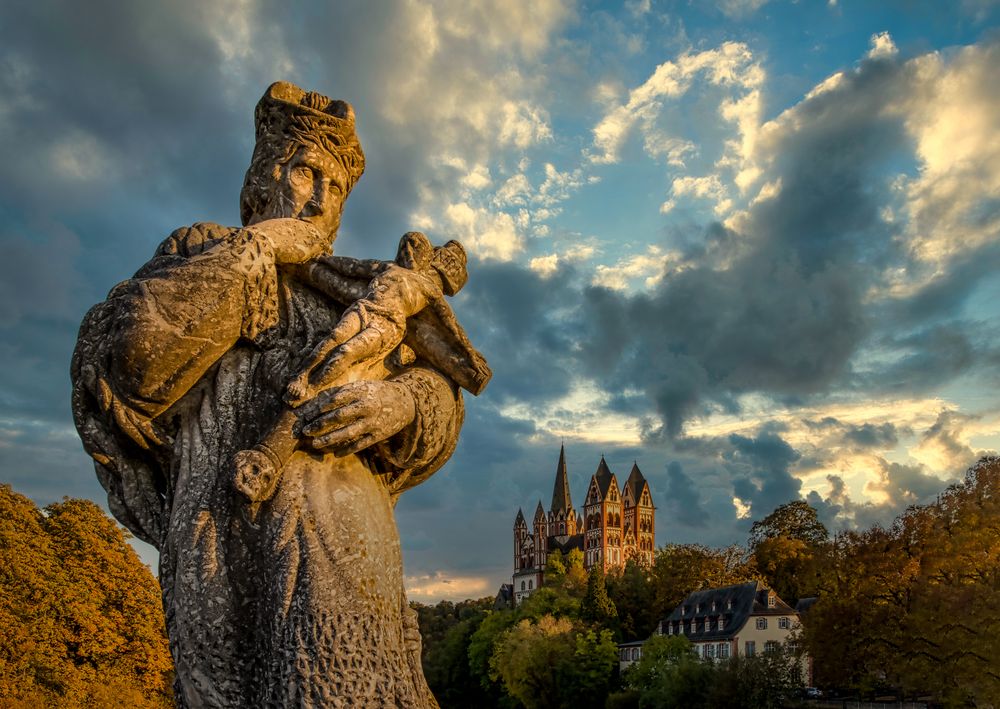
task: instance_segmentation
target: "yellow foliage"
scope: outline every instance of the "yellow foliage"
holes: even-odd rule
[[[0,707],[172,707],[171,687],[172,665],[166,638],[158,583],[126,541],[125,533],[93,503],[68,499],[40,511],[29,499],[12,491],[8,485],[0,485],[0,629]]]

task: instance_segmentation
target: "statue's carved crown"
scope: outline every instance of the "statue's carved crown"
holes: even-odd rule
[[[347,101],[332,99],[316,92],[306,91],[291,83],[278,81],[269,87],[258,103],[255,112],[255,129],[257,142],[279,136],[298,141],[309,140],[319,145],[340,158],[348,172],[349,183],[352,187],[364,170],[365,160],[355,129],[355,115],[352,106]]]

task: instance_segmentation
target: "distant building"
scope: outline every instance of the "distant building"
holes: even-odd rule
[[[636,463],[620,492],[616,477],[610,470],[603,457],[590,480],[582,515],[578,514],[572,504],[564,447],[561,447],[551,505],[547,515],[540,500],[535,510],[530,531],[522,510],[518,510],[514,524],[514,571],[512,579],[515,605],[544,584],[544,571],[549,553],[558,549],[565,555],[577,548],[583,553],[586,570],[600,564],[604,570],[624,567],[627,560],[632,558],[646,566],[652,566],[655,544],[655,511],[649,486]]]
[[[502,584],[494,600],[493,609],[498,610],[510,609],[514,607],[514,599],[513,584]]]
[[[750,656],[775,649],[788,642],[790,635],[801,625],[798,613],[759,581],[693,592],[660,623],[655,633],[668,636],[684,635],[692,644],[696,652],[703,658],[724,660],[737,655]],[[641,644],[636,654],[635,643],[619,644],[620,664],[622,669],[641,658]]]

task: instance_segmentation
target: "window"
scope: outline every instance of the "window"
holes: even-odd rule
[[[638,661],[640,658],[640,652],[639,648],[633,648],[631,654],[631,659],[634,661]]]
[[[776,598],[775,594],[771,593],[768,596],[768,607],[772,608],[776,606]]]
[[[533,581],[529,580],[528,583],[528,588],[530,591],[533,587]]]
[[[779,648],[779,643],[774,640],[765,642],[764,649],[764,653],[770,653],[777,652]]]
[[[729,642],[718,643],[718,650],[717,654],[720,659],[727,659],[729,656]]]
[[[521,590],[524,591],[525,589],[525,583],[523,580],[521,583]]]
[[[745,646],[745,654],[747,657],[751,657],[755,655],[755,641],[746,641]]]
[[[732,610],[733,603],[731,599],[727,601],[727,610]]]
[[[695,613],[696,615],[700,613],[701,611],[701,604],[697,604],[695,607]]]
[[[779,621],[779,629],[790,629],[790,623],[788,617],[780,617],[778,623]]]
[[[756,620],[756,630],[767,630],[767,617],[758,617]]]
[[[667,628],[667,635],[673,635],[673,625],[668,623]]]
[[[717,621],[716,630],[721,631],[722,631],[725,623],[724,619],[721,615]]]
[[[715,655],[715,644],[709,644],[705,646],[705,657],[707,658],[714,659]]]

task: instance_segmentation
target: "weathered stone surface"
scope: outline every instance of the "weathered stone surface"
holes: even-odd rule
[[[490,378],[489,368],[469,342],[444,299],[465,283],[465,254],[455,241],[436,249],[416,231],[404,236],[395,262],[364,261],[326,256],[336,236],[344,201],[365,167],[350,105],[280,82],[269,88],[256,109],[257,143],[241,197],[242,228],[202,223],[176,230],[139,271],[86,314],[72,364],[74,419],[118,520],[160,550],[160,577],[181,707],[436,706],[420,670],[420,639],[403,588],[400,546],[392,509],[396,495],[431,476],[453,452],[464,415],[460,386],[478,394]]]

